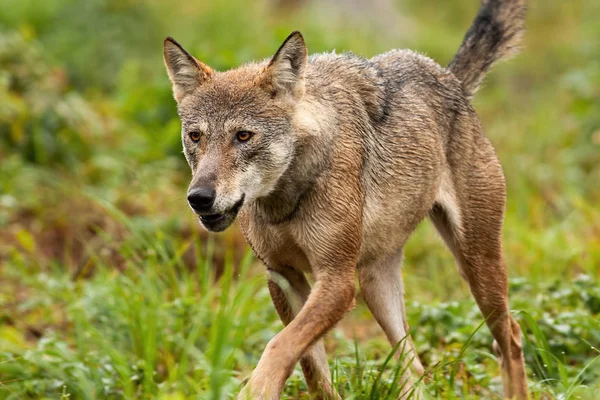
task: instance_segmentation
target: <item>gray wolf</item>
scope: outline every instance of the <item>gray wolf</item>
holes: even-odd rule
[[[367,59],[351,54],[319,54],[308,57],[304,39],[299,32],[291,33],[271,59],[249,63],[225,72],[217,72],[188,53],[170,37],[164,41],[164,58],[181,119],[184,154],[193,172],[187,199],[203,226],[210,231],[223,231],[237,218],[246,240],[270,272],[269,291],[285,328],[270,341],[239,398],[277,399],[297,362],[301,364],[310,391],[320,398],[338,398],[332,385],[322,338],[354,304],[356,274],[364,300],[393,346],[409,334],[404,308],[400,265],[404,243],[424,217],[430,218],[456,259],[459,272],[467,282],[491,332],[502,371],[505,398],[527,399],[527,387],[519,326],[510,315],[508,305],[507,273],[502,251],[501,234],[506,199],[503,172],[492,145],[485,136],[470,100],[493,63],[515,51],[524,26],[525,0],[485,0],[455,57],[446,68],[426,57],[409,50],[395,50]],[[410,341],[409,355],[414,371],[424,370]],[[310,272],[316,281],[312,289],[305,277]]]

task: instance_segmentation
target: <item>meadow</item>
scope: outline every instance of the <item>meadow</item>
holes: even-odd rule
[[[253,257],[236,227],[218,235],[204,233],[186,203],[185,194],[190,174],[181,151],[180,126],[162,59],[162,40],[172,35],[198,58],[219,71],[271,55],[291,30],[302,30],[310,52],[349,51],[369,57],[392,48],[412,48],[446,65],[457,49],[479,6],[477,0],[420,0],[325,2],[220,1],[187,2],[116,0],[3,0],[0,4],[0,399],[233,399],[269,341],[282,327],[269,298],[264,266]],[[533,399],[591,399],[600,398],[600,92],[600,3],[594,0],[531,2],[522,53],[494,69],[473,102],[485,131],[498,151],[507,178],[508,200],[503,247],[510,275],[511,308],[523,331],[530,392]],[[423,222],[406,247],[403,268],[411,333],[427,372],[420,382],[429,398],[501,398],[500,368],[491,348],[492,339],[451,257],[428,220]],[[357,305],[325,339],[334,383],[344,399],[392,399],[398,397],[402,367],[391,358],[387,341],[357,293]],[[284,398],[308,399],[299,366],[287,383]]]

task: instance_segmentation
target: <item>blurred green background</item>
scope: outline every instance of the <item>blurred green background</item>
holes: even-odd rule
[[[447,65],[480,6],[476,0],[441,0],[211,1],[188,2],[116,0],[3,0],[0,4],[0,399],[47,398],[95,399],[114,398],[232,398],[257,360],[264,345],[282,327],[269,301],[262,265],[252,258],[236,227],[217,237],[204,233],[186,205],[185,192],[190,174],[181,151],[179,120],[162,60],[162,40],[171,35],[195,56],[219,71],[271,56],[290,31],[302,30],[310,52],[349,51],[368,57],[393,48],[413,48]],[[600,1],[591,0],[530,2],[522,54],[496,67],[473,102],[497,151],[507,176],[508,198],[504,246],[511,279],[511,305],[524,331],[530,387],[534,398],[593,398],[600,390],[600,364],[596,362],[600,339]],[[423,383],[432,398],[498,398],[501,394],[498,365],[491,353],[491,339],[464,284],[456,272],[452,258],[427,221],[408,243],[404,268],[411,330],[423,361],[432,368]],[[360,300],[356,309],[326,338],[335,382],[344,398],[394,398],[394,366],[383,364],[390,347]],[[288,398],[306,398],[304,383],[297,369],[285,389]]]

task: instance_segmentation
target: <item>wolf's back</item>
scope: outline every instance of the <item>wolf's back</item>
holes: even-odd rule
[[[465,92],[469,98],[474,95],[485,75],[494,63],[502,58],[515,53],[524,29],[524,20],[526,8],[526,0],[482,0],[482,5],[472,25],[466,34],[458,51],[448,66],[449,70],[461,81]]]

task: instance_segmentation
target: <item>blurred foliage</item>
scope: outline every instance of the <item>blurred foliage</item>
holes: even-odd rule
[[[407,0],[367,2],[305,1],[303,5],[279,10],[272,1],[243,2],[239,0],[186,3],[122,0],[3,0],[0,4],[0,398],[151,398],[226,397],[235,392],[258,358],[263,346],[280,328],[265,287],[262,266],[245,257],[246,245],[236,229],[215,237],[202,232],[184,204],[189,173],[182,154],[176,109],[162,62],[162,39],[172,35],[199,59],[220,70],[270,56],[290,31],[298,29],[304,33],[310,52],[351,51],[368,57],[395,47],[414,48],[445,64],[451,59],[478,8],[477,0],[447,2]],[[526,334],[525,346],[531,388],[535,398],[591,398],[600,388],[597,358],[600,339],[600,86],[600,2],[590,0],[531,2],[522,54],[496,68],[473,101],[486,131],[497,149],[507,177],[508,199],[505,232],[505,252],[511,275],[512,306]],[[409,318],[421,357],[433,368],[424,383],[433,397],[496,398],[500,392],[499,374],[486,328],[476,330],[482,320],[464,284],[452,266],[453,261],[428,223],[422,225],[406,247],[405,273]],[[384,363],[390,347],[362,304],[327,338],[337,385],[346,398],[368,398],[398,390],[394,366]],[[302,397],[306,388],[297,369],[285,390],[290,398]]]
[[[27,43],[19,33],[9,33],[0,36],[0,96],[2,103],[0,118],[0,135],[8,147],[21,153],[26,161],[38,164],[46,164],[60,163],[71,166],[87,160],[91,153],[91,141],[102,134],[99,117],[90,105],[77,94],[66,90],[66,78],[60,70],[52,70],[47,64],[38,47]]]

